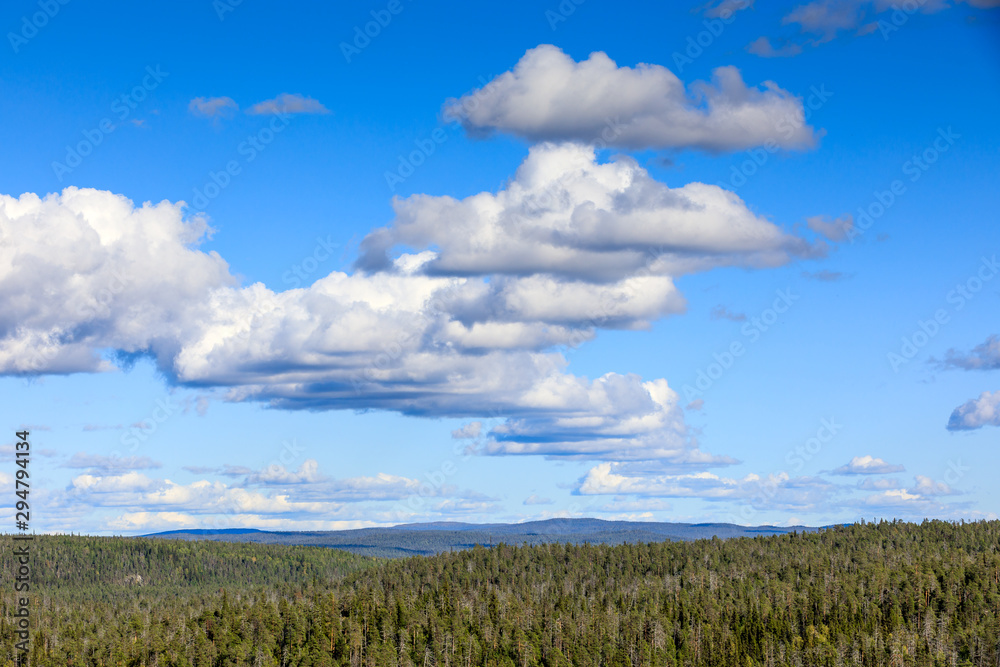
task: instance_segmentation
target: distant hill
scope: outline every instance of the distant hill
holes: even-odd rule
[[[167,531],[146,536],[153,538],[318,546],[340,549],[358,554],[390,558],[417,555],[425,555],[472,548],[476,545],[565,543],[580,544],[626,544],[703,539],[778,535],[794,532],[814,532],[820,528],[803,526],[785,527],[767,526],[747,527],[725,523],[689,524],[685,523],[610,521],[588,518],[562,518],[513,524],[478,524],[454,522],[442,522],[407,524],[390,527],[334,531],[265,531],[253,529],[208,529]]]

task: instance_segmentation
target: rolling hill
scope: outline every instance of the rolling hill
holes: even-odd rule
[[[418,523],[384,527],[334,531],[267,531],[251,529],[199,529],[170,531],[151,534],[145,537],[186,540],[207,540],[272,544],[320,546],[340,549],[359,554],[381,557],[398,557],[425,555],[472,548],[476,545],[569,543],[574,544],[630,544],[712,538],[726,538],[816,531],[820,529],[801,526],[787,527],[767,526],[747,527],[724,523],[691,524],[687,523],[612,521],[588,518],[559,518],[513,524],[480,524],[453,522]]]

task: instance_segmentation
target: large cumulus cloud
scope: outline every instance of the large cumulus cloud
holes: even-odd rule
[[[577,145],[535,147],[506,189],[462,199],[422,196],[397,201],[395,222],[369,236],[355,273],[333,272],[308,287],[277,292],[260,283],[240,286],[221,256],[197,248],[210,231],[204,218],[186,217],[183,203],[135,204],[109,192],[68,188],[59,195],[0,197],[0,369],[4,374],[108,371],[121,356],[149,355],[170,380],[180,385],[224,388],[230,401],[260,401],[283,409],[385,409],[412,415],[501,418],[478,449],[487,454],[534,454],[614,460],[662,459],[711,465],[731,462],[699,451],[684,421],[677,394],[665,381],[612,373],[594,379],[573,375],[557,347],[588,341],[599,328],[641,328],[658,318],[684,310],[684,300],[673,283],[674,275],[721,266],[772,266],[818,250],[751,212],[735,195],[701,183],[670,190],[627,159],[599,165],[591,149]]]
[[[582,144],[544,144],[533,147],[512,181],[496,194],[485,192],[459,200],[451,197],[419,195],[394,200],[396,219],[390,227],[375,230],[363,241],[359,268],[375,271],[390,266],[388,250],[398,245],[422,249],[433,245],[438,251],[424,271],[440,275],[460,276],[494,274],[509,276],[551,275],[563,279],[608,283],[624,280],[646,268],[645,274],[667,277],[724,266],[766,267],[784,264],[792,258],[821,253],[823,248],[786,233],[766,219],[752,212],[738,196],[717,186],[694,182],[675,189],[660,183],[628,157],[601,164],[596,160],[593,148]]]

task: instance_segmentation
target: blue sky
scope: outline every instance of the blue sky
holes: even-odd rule
[[[1000,381],[999,169],[1000,15],[995,1],[889,3],[848,0],[757,4],[736,0],[667,8],[660,3],[540,2],[477,6],[404,0],[340,5],[188,0],[155,8],[110,2],[101,13],[76,2],[8,2],[0,14],[0,116],[0,368],[6,426],[0,482],[11,481],[15,429],[31,428],[33,524],[37,530],[131,534],[186,527],[328,529],[436,520],[517,521],[558,516],[816,525],[867,518],[996,518]]]

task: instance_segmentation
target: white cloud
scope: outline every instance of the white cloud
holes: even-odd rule
[[[553,500],[549,498],[545,497],[538,496],[537,494],[532,494],[524,500],[522,504],[526,506],[543,505],[548,505],[553,504]]]
[[[243,478],[234,486],[245,487],[261,486],[281,489],[301,500],[322,500],[348,503],[353,502],[398,500],[417,495],[424,497],[443,496],[479,497],[473,492],[459,492],[453,485],[431,484],[417,479],[383,473],[375,475],[336,479],[322,474],[316,459],[307,459],[294,471],[277,462],[261,470],[256,470],[243,466],[225,465],[222,469],[195,467],[184,468],[195,474],[213,473],[234,478]]]
[[[804,114],[801,101],[769,80],[760,88],[747,86],[736,67],[715,68],[711,82],[697,82],[688,87],[669,70],[659,65],[641,64],[634,68],[620,67],[603,52],[595,52],[579,63],[553,45],[542,45],[527,51],[513,69],[488,82],[483,88],[458,99],[449,100],[444,107],[444,117],[462,122],[470,132],[497,130],[515,134],[533,141],[577,141],[636,149],[694,148],[712,151],[740,150],[771,143],[786,150],[812,147],[817,139],[811,127],[800,123],[781,125],[781,119],[801,119]]]
[[[247,113],[252,115],[271,114],[326,114],[331,112],[323,104],[316,100],[302,95],[284,93],[275,98],[256,103],[248,109]]]
[[[315,488],[312,492],[319,497],[329,497],[344,502],[355,502],[373,500],[399,500],[417,495],[424,497],[459,495],[467,496],[471,494],[460,494],[451,485],[435,486],[417,479],[383,473],[372,476],[363,476],[336,480]]]
[[[910,492],[904,489],[885,490],[882,493],[869,496],[864,501],[866,505],[884,507],[902,506],[923,500],[922,496]]]
[[[95,190],[71,187],[42,199],[31,193],[15,198],[0,194],[0,238],[12,240],[0,246],[0,372],[9,374],[38,372],[63,373],[109,370],[112,366],[96,354],[102,347],[136,351],[149,349],[169,357],[196,315],[191,305],[204,302],[209,289],[234,283],[226,264],[216,253],[199,252],[196,247],[211,231],[203,217],[183,218],[182,205],[164,202],[136,207],[127,198]]]
[[[306,288],[275,292],[259,283],[240,288],[221,257],[196,248],[210,231],[204,217],[185,217],[183,203],[134,204],[109,192],[72,188],[51,196],[0,197],[0,236],[12,241],[0,247],[0,372],[7,374],[89,372],[113,369],[107,350],[124,360],[147,354],[174,384],[222,388],[228,401],[252,400],[287,409],[384,409],[414,415],[472,418],[498,413],[504,420],[477,446],[482,453],[589,457],[614,461],[662,458],[679,465],[719,465],[730,461],[699,451],[688,433],[675,391],[664,381],[611,373],[593,380],[566,373],[567,360],[552,347],[584,343],[598,327],[642,328],[661,316],[682,311],[685,302],[672,281],[675,275],[722,266],[775,266],[819,251],[749,211],[737,195],[700,183],[670,190],[628,159],[598,165],[592,149],[572,145],[535,147],[507,189],[462,199],[422,196],[396,201],[397,222],[368,239],[389,238],[379,250],[398,244],[421,247],[391,260],[368,247],[367,265],[379,264],[383,270],[332,273]]]
[[[954,410],[951,415],[947,426],[948,430],[956,431],[961,430],[974,430],[988,425],[1000,426],[1000,391],[991,392],[985,391],[976,399],[971,399]]]
[[[265,494],[255,490],[231,486],[217,481],[200,480],[186,485],[178,484],[168,479],[157,480],[135,472],[106,476],[86,474],[75,477],[64,495],[56,501],[63,504],[75,504],[83,502],[90,507],[127,507],[137,510],[182,511],[194,514],[213,514],[250,513],[265,514],[310,513],[320,514],[340,509],[340,504],[332,502],[301,502],[293,500],[289,494],[275,493]]]
[[[456,439],[474,439],[479,437],[482,429],[483,423],[480,421],[472,421],[457,429],[451,432],[452,437]]]
[[[543,309],[560,308],[561,315],[547,321],[572,321],[594,316],[596,308],[580,305],[610,301],[609,317],[642,319],[680,310],[684,305],[670,277],[725,266],[767,267],[781,265],[796,257],[821,254],[824,250],[785,232],[764,218],[753,213],[737,195],[720,187],[695,182],[673,189],[657,181],[632,160],[623,156],[605,165],[597,162],[592,148],[573,144],[533,146],[511,182],[496,194],[485,192],[462,199],[419,195],[393,201],[396,217],[391,227],[375,230],[362,242],[359,266],[370,271],[390,267],[388,251],[398,244],[417,249],[435,247],[437,252],[426,260],[425,273],[459,276],[498,274],[522,279],[504,282],[490,291],[481,286],[479,295],[494,295],[521,319],[537,319],[529,298],[535,294],[540,298],[558,288],[565,290],[558,298],[542,304]],[[590,284],[554,285],[555,278],[586,281]],[[623,298],[630,290],[637,293],[632,299]]]
[[[274,463],[262,470],[249,476],[248,482],[264,484],[290,484],[313,483],[319,482],[325,479],[319,472],[318,463],[315,459],[306,459],[296,472],[287,470],[285,466],[278,463]]]
[[[739,479],[721,476],[708,472],[698,472],[678,474],[657,471],[648,467],[617,463],[601,463],[589,470],[579,484],[578,491],[581,495],[603,495],[636,496],[646,498],[665,498],[672,497],[699,498],[715,501],[739,501],[753,507],[804,509],[819,507],[828,502],[834,487],[821,479],[809,477],[790,477],[786,472],[771,474],[764,477],[751,473]]]
[[[832,471],[833,474],[844,475],[871,474],[886,474],[905,471],[905,467],[901,465],[888,463],[882,459],[874,457],[870,455],[853,457],[850,462]]]
[[[132,494],[157,490],[164,487],[168,482],[152,479],[141,473],[132,471],[127,473],[115,474],[105,476],[99,473],[79,475],[71,480],[70,490],[76,492],[97,493]]]
[[[928,477],[920,475],[915,475],[915,485],[909,492],[926,497],[948,495],[953,495],[957,493],[947,484],[943,482],[938,482]]]
[[[238,110],[238,105],[232,98],[223,96],[210,98],[200,97],[192,99],[188,107],[189,111],[194,115],[204,117],[222,117],[231,115]]]

